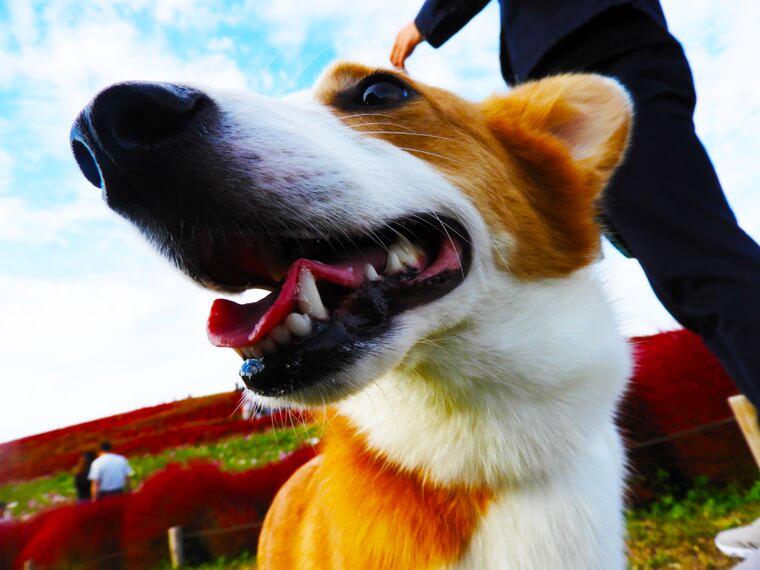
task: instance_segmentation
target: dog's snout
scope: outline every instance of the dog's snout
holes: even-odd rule
[[[71,143],[74,156],[83,174],[93,185],[110,190],[110,178],[124,175],[129,176],[138,155],[143,155],[146,151],[157,153],[169,147],[189,129],[200,112],[209,106],[210,100],[204,93],[188,87],[165,83],[127,82],[114,85],[99,93],[95,98],[80,114],[75,121],[71,131]]]
[[[168,84],[150,83],[121,83],[113,86],[100,93],[93,103],[93,113],[96,131],[103,131],[112,138],[116,146],[128,151],[139,147],[159,144],[183,132],[197,113],[208,100],[201,92],[185,87]]]

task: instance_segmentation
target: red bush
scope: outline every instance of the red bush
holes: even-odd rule
[[[91,505],[68,506],[44,513],[26,522],[0,525],[0,568],[7,568],[14,559],[19,566],[26,556],[57,567],[69,565],[84,568],[121,547],[127,566],[140,569],[167,558],[166,529],[177,524],[187,529],[189,554],[197,559],[231,555],[255,548],[259,527],[228,534],[202,534],[205,529],[259,523],[278,488],[299,465],[315,454],[307,447],[277,464],[236,474],[224,473],[208,464],[169,468],[149,479],[139,491],[121,501]],[[631,340],[636,354],[636,372],[620,412],[620,424],[627,438],[637,499],[647,499],[656,491],[661,469],[670,472],[669,483],[685,484],[698,475],[706,475],[717,481],[739,480],[757,475],[752,460],[736,424],[709,425],[732,416],[725,399],[737,389],[698,337],[684,330]],[[241,395],[232,393],[156,406],[0,445],[0,482],[71,467],[81,451],[107,437],[125,453],[153,452],[167,447],[216,440],[223,435],[264,429],[284,422],[278,417],[247,422],[231,417]],[[683,430],[700,429],[683,435]],[[103,561],[119,562],[118,557]]]
[[[298,466],[314,456],[312,447],[305,447],[281,461],[261,468],[233,474],[219,471],[215,466],[208,464],[193,464],[185,467],[173,466],[152,477],[131,500],[126,513],[124,539],[130,568],[144,568],[152,561],[168,559],[166,530],[172,526],[182,526],[186,535],[186,552],[191,561],[198,562],[223,556],[228,557],[255,550],[261,526],[255,526],[235,532],[193,535],[211,529],[260,524],[276,492]]]
[[[662,471],[668,472],[667,484],[686,487],[696,476],[706,476],[717,482],[752,480],[757,472],[737,425],[731,420],[732,414],[726,398],[738,391],[717,360],[694,333],[681,330],[652,336],[633,338],[632,343],[636,360],[635,374],[620,411],[620,424],[627,439],[635,494],[638,499],[648,499],[658,492]],[[693,429],[698,431],[652,444],[646,444]],[[720,425],[709,425],[728,418],[730,422]]]
[[[24,547],[40,528],[44,523],[48,513],[41,513],[28,521],[14,521],[0,522],[0,570],[10,570],[14,567],[14,563],[17,559],[21,559],[21,553]]]
[[[168,559],[167,530],[172,526],[182,526],[186,534],[185,547],[189,562],[208,561],[222,556],[233,557],[245,551],[255,551],[263,518],[276,492],[297,468],[316,454],[308,445],[274,464],[238,473],[221,472],[214,464],[194,463],[186,466],[172,465],[152,476],[133,494],[99,502],[69,505],[47,511],[28,521],[0,526],[0,569],[20,568],[27,559],[44,567],[88,569],[129,568],[140,570],[153,567]],[[210,530],[228,529],[238,526],[247,527],[233,532],[204,532]]]
[[[17,567],[27,560],[32,560],[39,566],[60,569],[96,569],[121,568],[122,558],[121,537],[125,501],[123,496],[92,503],[73,504],[61,507],[47,513],[42,523],[26,544],[17,560]]]

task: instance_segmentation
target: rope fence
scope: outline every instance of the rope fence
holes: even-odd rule
[[[182,568],[185,564],[185,550],[184,541],[188,538],[210,536],[238,532],[245,530],[260,529],[262,525],[262,520],[255,522],[229,527],[201,530],[185,533],[183,528],[179,526],[175,526],[170,528],[167,533],[171,564],[172,568]]]
[[[627,449],[634,450],[648,447],[678,439],[684,437],[708,431],[729,424],[736,423],[736,418],[732,416],[725,418],[682,430],[663,436],[656,437],[642,442],[634,442],[629,445]]]

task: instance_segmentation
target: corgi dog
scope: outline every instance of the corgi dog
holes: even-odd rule
[[[207,325],[212,344],[236,349],[243,357],[246,383],[256,401],[269,407],[328,408],[320,455],[297,471],[280,491],[265,519],[256,560],[260,569],[624,569],[624,451],[613,418],[631,368],[631,357],[590,267],[600,253],[596,203],[625,152],[632,120],[632,101],[617,81],[593,75],[561,75],[525,84],[476,104],[397,72],[341,62],[324,72],[309,101],[275,100],[252,94],[160,83],[120,83],[103,91],[81,112],[72,129],[72,150],[85,176],[102,191],[109,206],[135,224],[177,267],[203,286],[230,292],[262,287],[272,292],[256,303],[214,302]]]

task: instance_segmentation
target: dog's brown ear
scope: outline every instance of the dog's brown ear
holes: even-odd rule
[[[622,159],[626,148],[633,115],[630,97],[616,81],[599,76],[578,74],[557,76],[521,85],[505,95],[488,99],[480,106],[488,127],[505,148],[510,158],[510,178],[516,190],[521,191],[534,214],[512,228],[517,235],[518,251],[512,262],[513,268],[526,278],[563,275],[593,260],[598,250],[599,232],[595,219],[597,199]]]
[[[627,145],[633,114],[631,99],[623,87],[615,80],[597,75],[583,74],[560,75],[521,85],[504,96],[490,98],[483,103],[483,111],[491,127],[500,137],[508,147],[513,146],[519,152],[523,137],[513,137],[516,127],[540,139],[551,139],[565,149],[576,166],[588,177],[586,181],[593,191],[600,192],[622,159]]]

